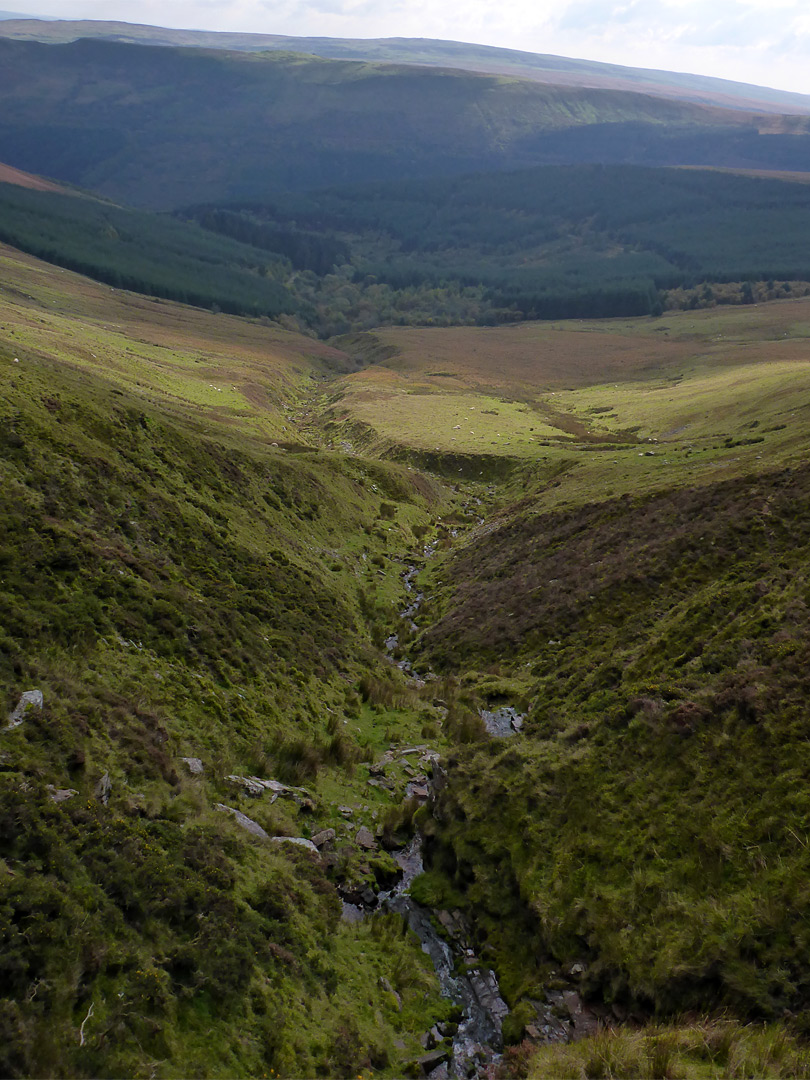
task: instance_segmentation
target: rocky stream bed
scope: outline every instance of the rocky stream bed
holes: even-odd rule
[[[417,834],[407,846],[392,853],[403,875],[392,889],[353,898],[357,903],[344,903],[344,918],[351,921],[374,916],[374,911],[394,911],[405,919],[433,963],[443,994],[459,1006],[459,1023],[437,1025],[421,1039],[426,1052],[413,1064],[433,1080],[490,1078],[503,1050],[503,1024],[510,1011],[500,992],[496,974],[478,958],[473,947],[471,926],[460,911],[431,910],[415,902],[409,894],[411,883],[423,871],[422,838]],[[569,1041],[594,1032],[599,1017],[583,1003],[575,985],[583,970],[579,964],[577,970],[556,974],[555,982],[533,1006],[537,1019],[526,1026],[526,1037],[537,1043]],[[507,706],[479,712],[490,737],[501,738],[520,734],[524,718],[513,706]],[[421,568],[407,563],[401,576],[409,602],[398,615],[415,631],[415,619],[425,597],[415,583]],[[394,631],[385,641],[386,654],[417,686],[434,677],[429,672],[418,675],[400,647],[400,636]],[[423,762],[433,774],[430,782],[414,791],[410,784],[407,795],[428,803],[434,796],[434,784],[442,775],[438,753],[422,746]],[[425,545],[424,560],[434,555],[436,544]]]

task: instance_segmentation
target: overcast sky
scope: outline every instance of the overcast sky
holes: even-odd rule
[[[171,27],[314,36],[355,37],[422,37],[445,38],[629,65],[710,75],[810,94],[810,4],[805,0],[267,0],[6,0],[0,7],[15,11],[65,18],[112,19]]]

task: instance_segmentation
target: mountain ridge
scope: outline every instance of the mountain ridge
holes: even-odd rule
[[[62,42],[88,37],[134,43],[217,48],[240,51],[279,50],[313,54],[329,58],[372,60],[430,66],[443,66],[491,74],[504,74],[560,85],[632,90],[705,104],[756,111],[810,113],[810,96],[716,77],[636,67],[442,39],[393,37],[389,38],[350,39],[175,29],[113,21],[24,19],[6,21],[0,28],[0,36],[47,42]]]
[[[0,37],[0,160],[25,171],[48,175],[132,204],[159,209],[220,200],[266,199],[274,191],[323,187],[363,180],[447,175],[581,161],[707,165],[804,171],[810,166],[810,116],[780,116],[703,106],[629,91],[556,87],[526,80],[446,68],[428,68],[267,52],[261,54],[126,44],[85,39],[57,46]]]

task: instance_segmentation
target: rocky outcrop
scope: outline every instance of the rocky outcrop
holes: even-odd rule
[[[370,830],[365,826],[361,826],[355,837],[355,841],[358,846],[368,851],[374,850],[378,847],[376,841]]]
[[[234,808],[229,807],[221,803],[217,803],[214,808],[221,812],[227,813],[233,816],[238,824],[244,829],[255,836],[264,839],[269,839],[267,832],[256,822]]]
[[[202,775],[204,770],[201,759],[194,757],[183,757],[181,759],[187,767],[189,773],[193,776],[198,776]]]
[[[271,843],[281,844],[285,843],[300,846],[318,855],[318,849],[310,840],[300,837],[274,836],[276,837],[270,837]]]
[[[52,800],[57,803],[65,801],[79,794],[78,790],[72,789],[57,789],[53,784],[48,784],[46,787]]]
[[[280,796],[288,797],[294,799],[299,806],[314,810],[314,805],[310,793],[305,789],[286,785],[271,779],[265,779],[253,776],[228,775],[225,780],[240,787],[248,794],[254,797],[259,797],[270,791],[271,795],[270,802],[274,802]]]
[[[110,795],[112,790],[112,783],[109,773],[105,772],[95,786],[95,794],[97,799],[105,806],[108,804]]]
[[[525,717],[509,705],[492,711],[481,709],[480,714],[488,733],[495,737],[505,737],[516,734],[521,730]]]
[[[336,836],[335,830],[331,828],[327,828],[313,835],[311,839],[313,844],[316,848],[320,848],[335,840]]]
[[[9,715],[9,720],[6,730],[12,730],[22,724],[29,709],[34,708],[41,710],[44,704],[42,691],[38,689],[23,692],[15,708]]]

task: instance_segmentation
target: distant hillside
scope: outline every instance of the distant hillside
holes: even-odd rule
[[[663,290],[692,288],[706,282],[747,282],[746,299],[753,300],[751,281],[810,281],[810,189],[806,183],[741,176],[706,170],[652,169],[633,166],[574,165],[542,167],[514,172],[365,185],[278,196],[271,207],[248,205],[187,211],[203,226],[258,246],[265,230],[295,227],[325,242],[342,241],[348,249],[355,293],[341,280],[344,316],[355,330],[370,306],[365,328],[389,322],[506,322],[524,319],[617,316],[660,312]],[[395,313],[368,303],[385,286],[403,296]],[[708,286],[694,303],[718,299]],[[467,291],[460,298],[446,294],[450,284]],[[411,308],[404,307],[404,293],[410,296]]]
[[[95,38],[140,44],[205,47],[238,51],[284,50],[333,58],[439,66],[506,75],[563,86],[629,90],[698,103],[768,112],[810,114],[810,96],[709,77],[589,61],[460,42],[418,38],[364,39],[341,39],[172,29],[110,21],[50,21],[46,24],[30,18],[6,23],[0,33],[11,38],[61,44],[81,38]]]
[[[505,173],[357,185],[274,196],[272,203],[202,204],[167,215],[119,206],[77,190],[61,192],[40,178],[0,165],[0,233],[3,242],[113,286],[222,311],[276,318],[325,338],[386,325],[498,324],[533,319],[659,314],[664,307],[702,307],[806,294],[810,280],[809,184],[733,175],[714,170],[652,169],[633,166],[574,165],[541,167]]]
[[[282,270],[268,253],[200,229],[191,224],[145,212],[121,208],[78,193],[69,195],[31,175],[27,182],[0,183],[0,240],[56,264],[91,276],[112,286],[198,306],[213,308],[236,314],[272,316],[295,309],[295,301],[278,280]]]
[[[769,118],[730,110],[718,110],[622,91],[557,88],[529,81],[448,70],[329,60],[275,53],[258,54],[142,46],[85,40],[59,46],[0,39],[0,159],[15,167],[56,177],[134,204],[162,209],[222,199],[265,199],[273,193],[364,181],[500,170],[538,164],[599,161],[648,164],[684,164],[805,171],[810,168],[810,117]]]
[[[168,215],[122,207],[77,190],[62,193],[37,177],[5,168],[10,182],[0,184],[0,241],[113,286],[233,313],[275,317],[325,338],[384,325],[493,324],[531,319],[659,314],[664,306],[692,307],[753,301],[760,296],[804,296],[810,281],[809,184],[732,175],[717,171],[578,165],[542,167],[506,173],[357,185],[275,197],[272,202],[196,206]]]

